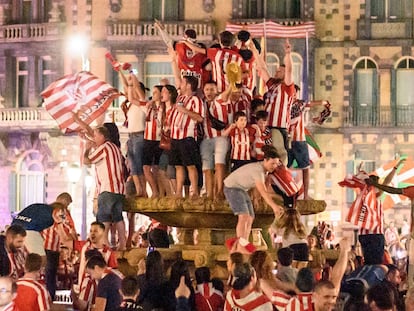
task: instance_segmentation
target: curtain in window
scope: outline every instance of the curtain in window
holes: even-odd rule
[[[385,8],[385,1],[387,0],[372,0],[370,1],[371,17],[376,17],[377,20],[384,20],[386,15]]]
[[[144,81],[145,79],[145,84],[148,88],[152,89],[153,86],[158,85],[160,84],[160,80],[163,78],[167,78],[169,79],[169,83],[173,85],[175,84],[174,79],[170,62],[146,62],[145,66],[146,68]]]
[[[376,94],[375,96],[376,88],[376,69],[357,69],[355,78],[356,86],[356,100],[355,111],[356,121],[357,125],[375,125],[376,119]]]
[[[414,87],[413,89],[414,81],[414,69],[398,69],[396,73],[396,99],[397,125],[408,125],[414,123],[414,117],[413,113],[414,109]]]

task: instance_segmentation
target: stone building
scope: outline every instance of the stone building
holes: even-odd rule
[[[164,43],[153,26],[154,18],[161,20],[175,40],[179,40],[185,28],[194,28],[198,34],[198,40],[208,45],[213,43],[218,33],[225,29],[226,23],[259,23],[265,19],[288,25],[315,22],[316,36],[291,40],[294,51],[295,82],[301,86],[304,99],[326,99],[332,103],[333,115],[323,127],[311,129],[323,152],[323,158],[313,166],[310,194],[317,199],[324,199],[328,204],[327,212],[307,218],[310,226],[321,220],[349,228],[343,220],[354,193],[338,187],[337,182],[364,160],[367,172],[401,154],[413,155],[414,93],[414,65],[413,36],[413,0],[343,0],[227,0],[223,1],[207,0],[95,0],[0,0],[0,170],[2,191],[0,195],[0,228],[9,222],[11,213],[33,202],[52,202],[58,193],[69,190],[75,197],[74,207],[75,215],[86,215],[80,211],[87,209],[88,222],[91,217],[90,208],[93,191],[89,181],[90,170],[83,170],[83,174],[69,181],[70,172],[79,171],[79,141],[76,135],[63,135],[43,107],[40,92],[49,84],[64,75],[87,68],[97,76],[119,88],[119,79],[104,55],[108,50],[121,62],[129,62],[137,71],[139,78],[151,87],[164,77],[172,78],[172,72]],[[266,38],[267,60],[273,70],[283,58],[283,38]],[[400,221],[408,213],[403,202],[387,213],[387,217]],[[119,123],[122,134],[122,114],[118,108],[119,103],[115,102],[108,115]],[[89,45],[84,49],[77,43],[69,50],[68,45],[75,36],[86,38]]]

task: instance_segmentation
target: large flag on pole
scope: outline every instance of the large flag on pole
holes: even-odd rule
[[[226,23],[226,30],[235,33],[241,30],[245,30],[250,32],[251,36],[256,38],[265,36],[269,38],[305,38],[308,36],[315,36],[315,22],[311,21],[309,22],[299,23],[291,25],[283,25],[270,21],[266,21],[262,23],[242,24]]]
[[[41,94],[44,99],[46,109],[49,113],[57,122],[59,127],[64,133],[68,133],[76,131],[80,129],[78,124],[73,119],[72,112],[80,111],[79,116],[85,123],[90,124],[105,112],[114,99],[121,95],[118,90],[107,83],[101,80],[90,72],[83,71],[78,73],[67,75],[50,84]]]
[[[373,172],[371,174],[379,176],[381,180],[386,177],[402,158],[406,160],[398,168],[394,176],[389,185],[396,188],[403,188],[414,185],[414,160],[410,157],[404,155],[397,159],[389,162],[385,164],[378,168]],[[395,205],[410,200],[405,196],[397,194],[391,194],[384,191],[380,198],[382,200],[384,209],[393,208]]]

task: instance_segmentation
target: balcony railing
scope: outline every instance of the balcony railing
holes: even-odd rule
[[[21,42],[44,41],[57,40],[61,38],[64,34],[62,24],[56,23],[40,23],[38,24],[25,24],[3,25],[0,26],[0,43],[7,42]]]
[[[345,107],[344,127],[350,127],[358,126],[361,127],[395,127],[412,128],[414,125],[414,106],[406,105],[407,106],[400,105],[395,108],[383,107],[361,106],[356,109],[353,107]]]
[[[43,107],[37,107],[33,108],[6,108],[0,109],[0,130],[18,130],[20,129],[29,131],[32,130],[57,130],[58,126],[57,123]],[[108,109],[107,113],[110,117],[118,126],[120,131],[124,131],[122,125],[125,119],[123,112],[118,108],[112,107]]]
[[[357,20],[358,30],[358,35],[359,39],[385,39],[406,38],[408,39],[412,37],[412,31],[413,19],[408,18],[406,19],[399,19],[379,20],[373,15],[370,20],[365,18]]]
[[[153,22],[144,22],[133,20],[127,20],[125,21],[112,21],[107,24],[107,40],[122,41],[127,40],[150,41],[161,40],[161,36],[159,35],[158,31],[154,26]],[[173,40],[180,40],[182,37],[185,29],[192,28],[197,32],[197,39],[200,41],[207,41],[212,40],[215,32],[214,26],[212,22],[192,21],[186,21],[184,22],[164,23],[165,29],[169,33]]]

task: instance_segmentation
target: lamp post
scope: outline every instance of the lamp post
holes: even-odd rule
[[[90,69],[88,57],[87,57],[89,45],[89,39],[83,34],[79,33],[71,36],[67,42],[67,49],[71,56],[76,56],[81,57],[82,67],[82,71],[89,71]],[[88,175],[87,168],[84,164],[80,170],[82,190],[81,203],[82,211],[82,215],[81,217],[82,221],[81,226],[81,239],[85,240],[87,235],[86,231],[87,215],[87,184],[86,180]]]

